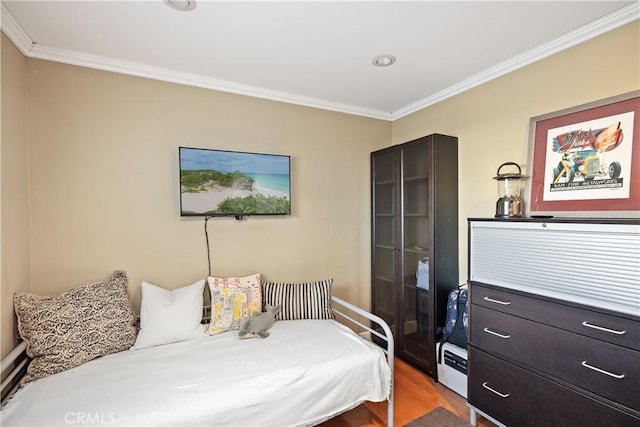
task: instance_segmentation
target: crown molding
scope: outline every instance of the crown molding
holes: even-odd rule
[[[519,55],[511,58],[448,88],[393,112],[391,116],[392,121],[396,120],[495,79],[557,53],[572,47],[634,21],[640,19],[640,1],[620,9],[564,35],[564,36]]]
[[[236,83],[195,74],[174,71],[174,70],[126,61],[121,61],[103,57],[35,45],[30,52],[29,57],[67,64],[168,82],[208,89],[304,106],[386,120],[391,120],[391,113],[343,104],[277,91]]]
[[[18,49],[20,50],[23,55],[28,56],[34,44],[30,37],[26,34],[22,28],[17,22],[6,7],[4,3],[1,3],[0,12],[1,17],[0,22],[1,29]]]
[[[107,71],[236,94],[332,111],[389,121],[394,121],[526,66],[636,20],[640,19],[640,2],[636,2],[579,28],[555,40],[507,60],[435,94],[392,112],[389,112],[344,104],[241,84],[194,74],[178,72],[168,69],[40,46],[30,39],[2,2],[1,9],[1,29],[23,54],[28,57]]]
[[[164,68],[131,62],[121,61],[103,57],[34,45],[30,52],[29,57],[67,64],[168,82],[208,89],[241,95],[333,111],[355,115],[391,121],[391,113],[339,103],[251,86],[208,77],[202,75],[180,72]]]

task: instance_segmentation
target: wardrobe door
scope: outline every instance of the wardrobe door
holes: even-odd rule
[[[398,213],[398,203],[399,199],[398,184],[399,157],[396,150],[386,150],[372,155],[372,176],[373,230],[372,242],[372,312],[385,320],[396,335],[397,315],[396,307],[397,303],[396,295],[399,252],[398,244],[399,238],[398,226],[399,220]]]
[[[401,146],[401,171],[402,229],[400,253],[402,266],[401,283],[399,290],[400,303],[398,309],[401,317],[400,328],[403,355],[421,366],[430,367],[431,326],[429,313],[431,304],[429,265],[430,245],[429,214],[430,208],[429,169],[431,153],[429,141],[418,141]]]

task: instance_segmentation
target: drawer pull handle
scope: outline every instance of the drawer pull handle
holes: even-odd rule
[[[610,329],[592,324],[586,321],[583,321],[582,324],[583,326],[614,334],[619,335],[623,335],[627,332],[624,330],[622,331]]]
[[[496,390],[492,388],[487,385],[487,382],[484,382],[482,385],[484,388],[492,392],[502,398],[505,398],[509,397],[510,393],[501,393]]]
[[[497,336],[504,339],[508,339],[512,336],[511,335],[507,335],[496,332],[488,328],[484,328],[484,332]]]
[[[626,376],[623,374],[615,374],[596,367],[589,364],[585,361],[584,360],[581,364],[585,367],[598,372],[612,377],[618,379],[622,379]]]
[[[509,305],[512,303],[509,301],[503,301],[495,299],[486,296],[485,295],[484,300],[502,305]]]

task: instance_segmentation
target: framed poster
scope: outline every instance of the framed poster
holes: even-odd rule
[[[531,118],[530,125],[529,161],[531,176],[527,183],[525,197],[529,215],[620,217],[640,217],[640,91],[630,93],[561,111]]]

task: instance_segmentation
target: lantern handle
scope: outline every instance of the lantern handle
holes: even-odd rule
[[[518,175],[521,175],[521,169],[519,165],[517,163],[513,162],[505,162],[498,167],[497,173],[498,177],[500,175],[500,171],[503,166],[507,166],[511,165],[517,167],[518,171]]]

